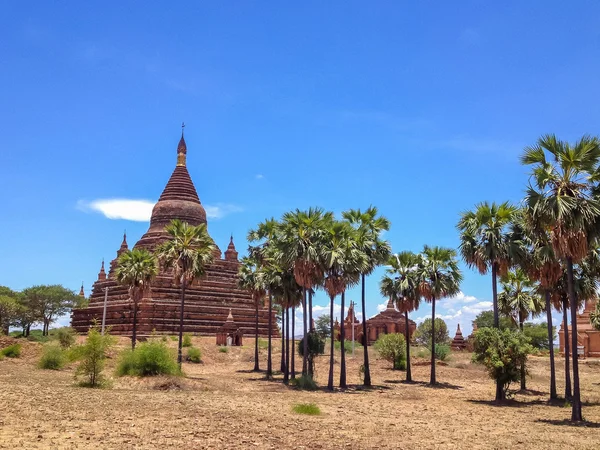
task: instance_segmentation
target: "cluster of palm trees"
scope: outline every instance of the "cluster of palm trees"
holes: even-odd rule
[[[459,269],[455,250],[449,248],[424,246],[422,253],[418,254],[406,251],[393,255],[389,258],[386,272],[380,283],[380,290],[382,295],[393,300],[398,310],[405,314],[405,335],[407,359],[406,381],[412,382],[410,359],[410,333],[408,313],[417,309],[422,299],[432,304],[431,358],[430,385],[436,385],[435,346],[435,313],[436,300],[454,296],[460,292],[460,284],[462,280],[462,275]]]
[[[585,301],[595,298],[598,285],[600,230],[600,139],[586,135],[573,144],[558,139],[553,135],[544,135],[532,146],[526,148],[521,158],[523,164],[532,167],[525,198],[520,208],[506,203],[480,203],[474,210],[463,213],[457,227],[461,234],[460,252],[466,264],[484,274],[491,272],[494,316],[494,326],[499,327],[499,310],[511,316],[521,326],[527,317],[545,311],[547,315],[551,370],[550,391],[551,400],[557,398],[553,348],[552,306],[563,312],[565,337],[565,398],[572,402],[572,421],[582,420],[577,351],[578,340],[577,327],[577,311]],[[571,392],[569,360],[569,338],[571,339],[573,384]],[[497,384],[496,399],[501,400],[503,396],[502,386]],[[502,280],[503,293],[497,294],[497,276]],[[567,319],[569,308],[571,316],[571,329],[569,334]],[[522,367],[522,387],[525,387],[525,373]]]
[[[315,290],[322,289],[330,298],[330,363],[327,389],[334,389],[334,302],[337,296],[341,296],[341,318],[345,313],[345,293],[348,288],[362,282],[362,313],[365,318],[365,278],[378,266],[386,262],[390,253],[390,246],[380,235],[389,229],[389,221],[378,214],[377,208],[371,207],[366,210],[350,210],[343,213],[340,220],[336,219],[333,213],[317,208],[311,208],[305,211],[297,210],[285,213],[280,220],[270,219],[263,222],[248,233],[248,239],[252,244],[249,249],[249,256],[243,259],[240,271],[240,286],[250,291],[258,304],[267,293],[270,312],[274,301],[281,306],[283,312],[282,325],[282,361],[281,366],[285,383],[295,376],[293,329],[291,355],[289,341],[289,314],[292,310],[292,328],[295,321],[295,308],[301,307],[303,319],[302,376],[313,378],[313,365],[309,349],[310,334],[314,333],[312,315],[312,300]],[[346,375],[345,352],[341,351],[339,386],[343,388],[347,387]],[[364,385],[371,386],[368,351],[364,345]],[[272,365],[271,339],[269,336],[267,362],[267,378],[273,377]],[[344,350],[344,321],[341,320],[340,341]],[[366,337],[366,325],[363,320],[363,332]],[[258,370],[258,356],[254,368]]]
[[[137,330],[137,315],[140,301],[149,294],[152,283],[158,272],[158,266],[162,265],[167,272],[172,274],[181,287],[181,299],[178,350],[178,364],[181,369],[182,357],[184,310],[186,288],[196,279],[204,275],[206,267],[213,261],[216,247],[212,239],[209,235],[205,224],[194,226],[180,220],[176,219],[164,228],[169,238],[158,246],[154,253],[142,248],[136,248],[127,251],[120,255],[116,269],[116,278],[119,283],[128,286],[130,297],[133,303],[132,349],[135,349]]]

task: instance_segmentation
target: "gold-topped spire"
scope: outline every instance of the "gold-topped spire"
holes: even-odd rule
[[[185,123],[182,122],[182,134],[177,149],[177,166],[186,166],[186,160],[187,148],[184,137],[184,133]]]

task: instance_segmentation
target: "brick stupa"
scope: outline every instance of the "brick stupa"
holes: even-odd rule
[[[238,288],[238,256],[232,236],[223,259],[218,246],[215,252],[215,260],[207,269],[206,276],[187,287],[184,311],[184,332],[206,335],[216,335],[231,312],[236,316],[236,325],[241,333],[254,335],[255,319],[255,309],[250,294]],[[152,212],[149,229],[135,245],[136,248],[143,248],[153,251],[168,238],[164,228],[173,219],[180,219],[194,225],[207,224],[206,215],[186,166],[187,147],[182,133],[177,149],[177,165]],[[92,288],[89,304],[86,308],[74,309],[72,315],[72,325],[78,332],[85,333],[93,321],[101,322],[106,288],[108,288],[106,325],[111,327],[111,334],[130,335],[132,328],[132,306],[127,287],[119,285],[114,277],[118,256],[129,249],[125,235],[115,258],[111,261],[108,276],[105,271],[103,262],[97,279]],[[179,328],[180,290],[171,273],[167,273],[161,268],[148,296],[139,303],[137,335],[148,335],[154,332],[160,334],[176,334]],[[262,307],[259,311],[259,334],[268,337],[268,310]],[[276,325],[272,334],[279,335]],[[277,322],[273,312],[273,323]]]
[[[460,324],[458,324],[456,333],[454,339],[452,340],[451,347],[454,350],[463,350],[467,348],[467,343],[464,338],[462,332],[460,328]]]

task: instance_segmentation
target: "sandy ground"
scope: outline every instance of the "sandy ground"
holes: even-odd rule
[[[115,378],[111,389],[87,389],[76,386],[73,379],[74,365],[59,371],[46,371],[36,368],[40,350],[39,344],[26,343],[22,358],[0,360],[0,448],[142,448],[146,449],[179,448],[361,449],[366,448],[533,448],[537,450],[555,448],[600,449],[600,362],[588,360],[581,364],[582,393],[586,426],[569,425],[570,408],[547,403],[548,358],[532,358],[528,394],[516,394],[514,402],[501,406],[492,405],[494,386],[480,367],[470,363],[470,355],[453,353],[447,366],[438,366],[438,380],[443,384],[437,388],[428,387],[429,369],[424,360],[414,359],[413,376],[418,383],[403,384],[404,372],[390,371],[390,364],[378,359],[371,348],[374,390],[363,390],[353,387],[344,392],[305,392],[286,387],[279,381],[265,381],[263,373],[251,373],[253,351],[251,338],[246,340],[247,346],[220,353],[211,338],[194,338],[194,344],[203,350],[203,365],[184,364],[185,377],[172,382],[163,378]],[[316,403],[323,413],[318,416],[298,415],[291,410],[293,405],[307,402]],[[359,366],[363,359],[357,351],[357,356],[348,358],[349,383],[359,384]],[[328,357],[320,357],[317,366],[317,382],[326,384]],[[563,391],[562,360],[558,360],[559,393]],[[115,360],[109,361],[107,373],[112,373]],[[277,343],[275,358],[277,368],[280,354]],[[172,384],[179,385],[180,389],[163,390]],[[261,354],[262,369],[266,366],[264,350]],[[121,340],[119,346],[126,347],[127,341]]]

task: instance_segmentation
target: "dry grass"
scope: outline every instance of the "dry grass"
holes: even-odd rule
[[[0,448],[157,448],[268,448],[353,449],[376,448],[559,448],[596,449],[600,440],[600,367],[589,360],[581,365],[582,394],[587,427],[572,426],[567,420],[571,409],[547,404],[547,358],[533,358],[527,393],[517,394],[513,401],[503,406],[493,405],[494,386],[481,369],[470,363],[468,354],[453,354],[448,365],[438,367],[439,388],[427,387],[429,367],[424,365],[413,366],[414,384],[403,383],[405,372],[391,371],[389,363],[375,359],[375,352],[371,351],[374,389],[364,390],[359,385],[360,353],[348,358],[348,382],[353,385],[345,392],[303,391],[283,386],[279,374],[276,381],[266,381],[263,373],[251,373],[253,347],[233,348],[227,353],[221,353],[212,338],[193,337],[193,345],[202,349],[203,364],[184,364],[185,378],[113,378],[112,389],[95,390],[76,387],[73,381],[73,365],[58,371],[44,371],[35,367],[42,350],[39,344],[26,343],[20,359],[5,358],[0,364]],[[319,404],[321,413],[318,417],[293,413],[293,405],[302,404]],[[328,357],[320,357],[317,362],[317,383],[326,385]],[[562,392],[562,361],[558,360],[559,392]],[[266,351],[261,351],[261,367],[265,368]],[[116,362],[116,352],[108,365],[111,372]],[[277,341],[274,367],[279,368]],[[121,348],[128,348],[128,341],[120,339]],[[295,368],[302,368],[299,358]]]

